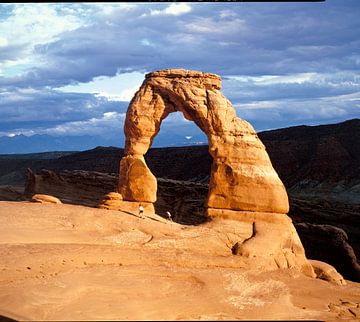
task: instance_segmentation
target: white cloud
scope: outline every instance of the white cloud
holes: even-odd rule
[[[82,22],[76,15],[70,14],[61,14],[56,10],[57,6],[53,4],[35,3],[30,4],[16,4],[12,13],[8,18],[0,22],[0,36],[5,37],[9,40],[9,44],[24,44],[29,43],[33,45],[49,42],[51,40],[58,34],[65,31],[73,30],[81,26]]]
[[[257,101],[249,103],[241,104],[243,103],[234,104],[234,107],[239,109],[240,110],[250,110],[269,109],[279,108],[279,102],[281,101],[277,101],[273,100],[275,101]]]
[[[190,22],[185,22],[184,27],[187,31],[195,33],[205,33],[222,34],[226,34],[230,33],[237,32],[246,28],[245,20],[237,18],[232,20],[221,20],[217,21],[210,17],[200,17]]]
[[[135,86],[124,90],[120,93],[119,98],[118,100],[123,101],[130,101],[133,97],[137,90],[138,90],[140,86]],[[111,98],[112,97],[108,96],[108,99],[111,100]]]
[[[12,137],[16,135],[21,135],[30,136],[38,134],[44,134],[58,136],[62,136],[93,135],[101,135],[105,136],[110,133],[115,129],[119,129],[120,130],[123,126],[125,118],[125,113],[111,112],[105,112],[101,117],[97,118],[91,118],[87,120],[79,121],[65,122],[59,125],[53,127],[45,128],[23,129],[18,129],[12,130],[8,132],[2,131],[0,134],[2,136],[6,135],[7,136]]]
[[[0,36],[0,47],[4,47],[8,45],[8,41],[6,37]]]
[[[156,47],[156,46],[153,42],[148,39],[145,38],[140,41],[142,45],[150,47]]]
[[[235,17],[238,15],[232,10],[226,9],[225,10],[221,10],[220,13],[220,18],[224,18]]]
[[[130,101],[143,82],[144,74],[137,72],[129,73],[118,74],[112,77],[108,77],[104,76],[94,78],[91,82],[85,83],[80,83],[76,85],[70,85],[59,88],[55,89],[63,92],[84,93],[96,94],[97,96],[101,96],[105,97],[110,101]]]
[[[59,5],[53,4],[35,3],[29,4],[15,4],[13,10],[9,16],[5,19],[0,20],[0,47],[13,46],[22,46],[22,51],[0,63],[1,73],[7,77],[21,74],[26,70],[36,65],[39,66],[43,63],[40,57],[32,52],[37,44],[45,44],[55,39],[61,33],[65,31],[70,31],[76,29],[84,24],[81,18],[74,14],[68,14],[57,10]]]
[[[301,83],[313,81],[322,77],[316,73],[297,73],[290,75],[274,75],[252,76],[247,76],[243,75],[235,76],[229,76],[226,78],[246,82],[252,82],[256,84],[269,85],[274,84],[278,84],[297,83],[301,84]]]
[[[101,135],[105,135],[111,131],[109,129],[122,128],[125,118],[125,113],[111,112],[105,112],[101,118],[92,118],[88,120],[71,122],[64,123],[55,127],[42,130],[40,134],[59,135],[95,135],[93,134]]]
[[[189,4],[181,3],[173,3],[169,5],[169,6],[162,10],[150,10],[150,15],[156,16],[159,15],[172,15],[176,16],[181,15],[187,13],[191,11],[191,7]]]

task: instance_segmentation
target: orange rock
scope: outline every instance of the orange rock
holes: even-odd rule
[[[264,265],[268,267],[285,269],[290,268],[297,268],[306,275],[312,277],[316,276],[312,266],[306,258],[304,249],[290,218],[283,214],[273,213],[271,214],[262,212],[237,211],[226,209],[218,209],[208,208],[208,215],[214,222],[236,220],[242,224],[235,224],[231,225],[234,234],[238,236],[233,242],[232,247],[233,254],[247,258],[256,260],[259,265]]]
[[[324,262],[316,260],[309,260],[309,261],[313,268],[317,278],[325,280],[336,285],[347,285],[346,281],[341,274],[339,274],[333,266]]]
[[[209,143],[209,151],[213,158],[213,162],[207,206],[213,208],[280,213],[285,214],[289,211],[288,197],[284,186],[273,168],[268,155],[252,126],[247,122],[237,117],[232,105],[221,93],[221,80],[219,76],[213,74],[183,70],[163,70],[147,74],[142,85],[130,103],[127,113],[124,129],[126,137],[125,156],[121,162],[119,184],[124,200],[154,202],[156,198],[156,180],[147,167],[143,157],[150,147],[154,138],[159,131],[162,120],[167,117],[169,113],[179,111],[183,113],[186,119],[194,121],[207,136]]]
[[[134,215],[139,216],[139,205],[141,204],[143,207],[144,211],[144,215],[154,215],[155,211],[153,203],[141,202],[126,201],[119,199],[104,199],[98,206],[98,208],[111,210],[115,210],[122,211],[133,214]]]
[[[156,200],[157,182],[155,176],[151,172],[147,166],[143,157],[143,156],[128,155],[128,156],[122,158],[120,165],[120,173],[119,178],[120,192],[124,200],[131,201],[155,202]]]
[[[58,204],[62,204],[62,202],[56,197],[50,195],[42,194],[37,194],[33,195],[30,201],[32,202],[43,203],[49,203]]]

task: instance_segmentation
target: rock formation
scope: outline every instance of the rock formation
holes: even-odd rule
[[[27,180],[25,184],[24,194],[30,200],[34,194],[49,194],[58,198],[64,203],[76,204],[85,206],[96,207],[103,198],[105,194],[115,190],[116,184],[116,176],[103,173],[92,171],[75,170],[73,171],[66,170],[59,172],[43,169],[36,173],[35,173],[29,169],[26,174]]]
[[[212,74],[193,71],[179,70],[163,70],[147,74],[146,78],[141,87],[132,100],[128,109],[124,129],[126,137],[125,154],[120,164],[119,188],[124,200],[142,202],[155,202],[157,186],[155,178],[145,163],[144,155],[150,147],[154,138],[159,131],[161,123],[170,113],[178,111],[182,112],[186,119],[193,121],[207,135],[209,143],[209,151],[213,159],[207,204],[208,208],[266,212],[286,214],[289,209],[287,193],[272,165],[264,146],[258,138],[255,131],[249,123],[237,117],[232,105],[221,93],[221,80],[219,76]]]
[[[139,205],[143,206],[144,210],[144,214],[154,214],[155,212],[154,206],[153,203],[146,202],[136,203],[130,201],[124,201],[121,194],[119,193],[114,192],[110,192],[104,196],[104,199],[100,202],[99,207],[99,208],[104,209],[109,209],[114,210],[114,209],[122,211],[136,215],[139,215]]]
[[[342,229],[331,225],[303,223],[296,223],[295,226],[297,231],[303,242],[305,249],[307,249],[307,256],[310,258],[319,260],[330,264],[336,267],[341,274],[348,279],[355,281],[360,281],[360,266],[353,249],[349,243],[347,233]]]
[[[326,263],[320,261],[314,260],[310,260],[310,262],[312,266],[317,277],[317,278],[325,280],[337,285],[345,285],[347,284],[343,277],[338,273],[334,267]]]
[[[214,223],[221,221],[237,222],[229,225],[230,231],[226,233],[231,251],[234,255],[239,255],[250,260],[252,264],[265,269],[282,268],[296,268],[312,277],[316,276],[311,265],[306,259],[303,247],[290,218],[285,215],[289,209],[288,197],[284,186],[273,167],[264,146],[249,123],[237,117],[232,105],[221,93],[221,79],[217,75],[195,71],[177,70],[163,70],[147,74],[145,80],[130,103],[126,116],[124,128],[126,139],[124,155],[120,162],[119,185],[120,198],[116,201],[117,207],[123,202],[141,202],[152,203],[156,202],[157,181],[145,162],[144,155],[150,147],[154,138],[160,130],[161,123],[171,112],[181,111],[185,118],[194,122],[208,137],[210,155],[214,158],[211,169],[209,189],[206,207],[208,216],[212,218]]]
[[[34,195],[33,195],[30,201],[32,202],[41,203],[46,203],[61,204],[62,202],[56,197],[50,195],[44,194],[36,194]]]

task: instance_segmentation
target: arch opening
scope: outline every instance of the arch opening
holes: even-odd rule
[[[154,204],[155,213],[167,219],[168,218],[167,211],[171,213],[172,221],[186,225],[196,225],[204,223],[207,219],[206,212],[206,203],[209,187],[209,181],[211,169],[212,158],[208,151],[207,138],[205,134],[192,122],[187,122],[184,118],[182,112],[173,112],[161,121],[160,130],[154,138],[151,148],[144,156],[146,162],[151,172],[155,175],[157,182],[157,191],[156,200]],[[160,136],[162,140],[166,143],[159,146],[156,141]],[[186,136],[191,136],[196,141],[189,141]],[[173,141],[166,140],[169,136]],[[182,134],[173,139],[178,133]]]

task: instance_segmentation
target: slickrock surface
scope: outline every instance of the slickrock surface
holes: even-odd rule
[[[35,184],[31,194],[38,193],[50,193],[66,203],[96,207],[103,199],[102,208],[125,210],[131,208],[133,213],[138,213],[138,204],[122,200],[121,194],[112,192],[104,196],[104,191],[113,191],[117,184],[117,176],[98,172],[80,171],[69,171],[55,172],[48,170],[42,170],[35,174],[34,173],[27,175]],[[333,265],[346,278],[355,281],[360,281],[360,270],[355,253],[349,242],[347,235],[342,229],[329,225],[302,223],[300,218],[296,217],[295,227],[305,249],[307,258],[317,259]],[[158,178],[158,187],[157,200],[154,205],[156,213],[166,218],[166,211],[170,211],[174,221],[181,224],[194,225],[204,223],[208,220],[204,201],[208,191],[208,185],[194,182]],[[154,213],[152,203],[142,203],[144,208],[149,207],[148,212]],[[24,196],[18,192],[18,196],[12,200],[25,200]],[[334,209],[335,214],[340,214],[344,209]],[[320,211],[314,207],[313,211]],[[288,219],[284,216],[284,223]],[[288,227],[290,233],[292,228]]]
[[[198,226],[185,226],[149,217],[142,219],[131,213],[62,204],[42,204],[26,202],[0,202],[0,315],[26,321],[63,320],[260,320],[305,320],[316,319],[326,321],[360,319],[360,284],[347,281],[347,285],[339,286],[324,280],[307,277],[295,269],[287,268],[274,270],[263,261],[251,261],[245,257],[232,255],[232,241],[240,237],[237,232],[245,225],[236,220],[218,218],[211,222]]]
[[[273,167],[264,146],[258,138],[252,126],[247,122],[237,117],[232,105],[221,93],[221,80],[219,76],[195,71],[177,70],[165,70],[148,74],[142,85],[130,103],[127,113],[124,128],[126,138],[125,155],[121,160],[119,181],[120,187],[120,192],[125,200],[154,202],[156,198],[156,180],[147,166],[144,159],[144,155],[149,149],[154,138],[159,131],[162,120],[167,117],[169,113],[179,111],[183,113],[186,119],[193,121],[207,135],[209,143],[209,152],[213,158],[207,206],[211,208],[281,213],[285,214],[289,211],[288,198],[284,187]]]

